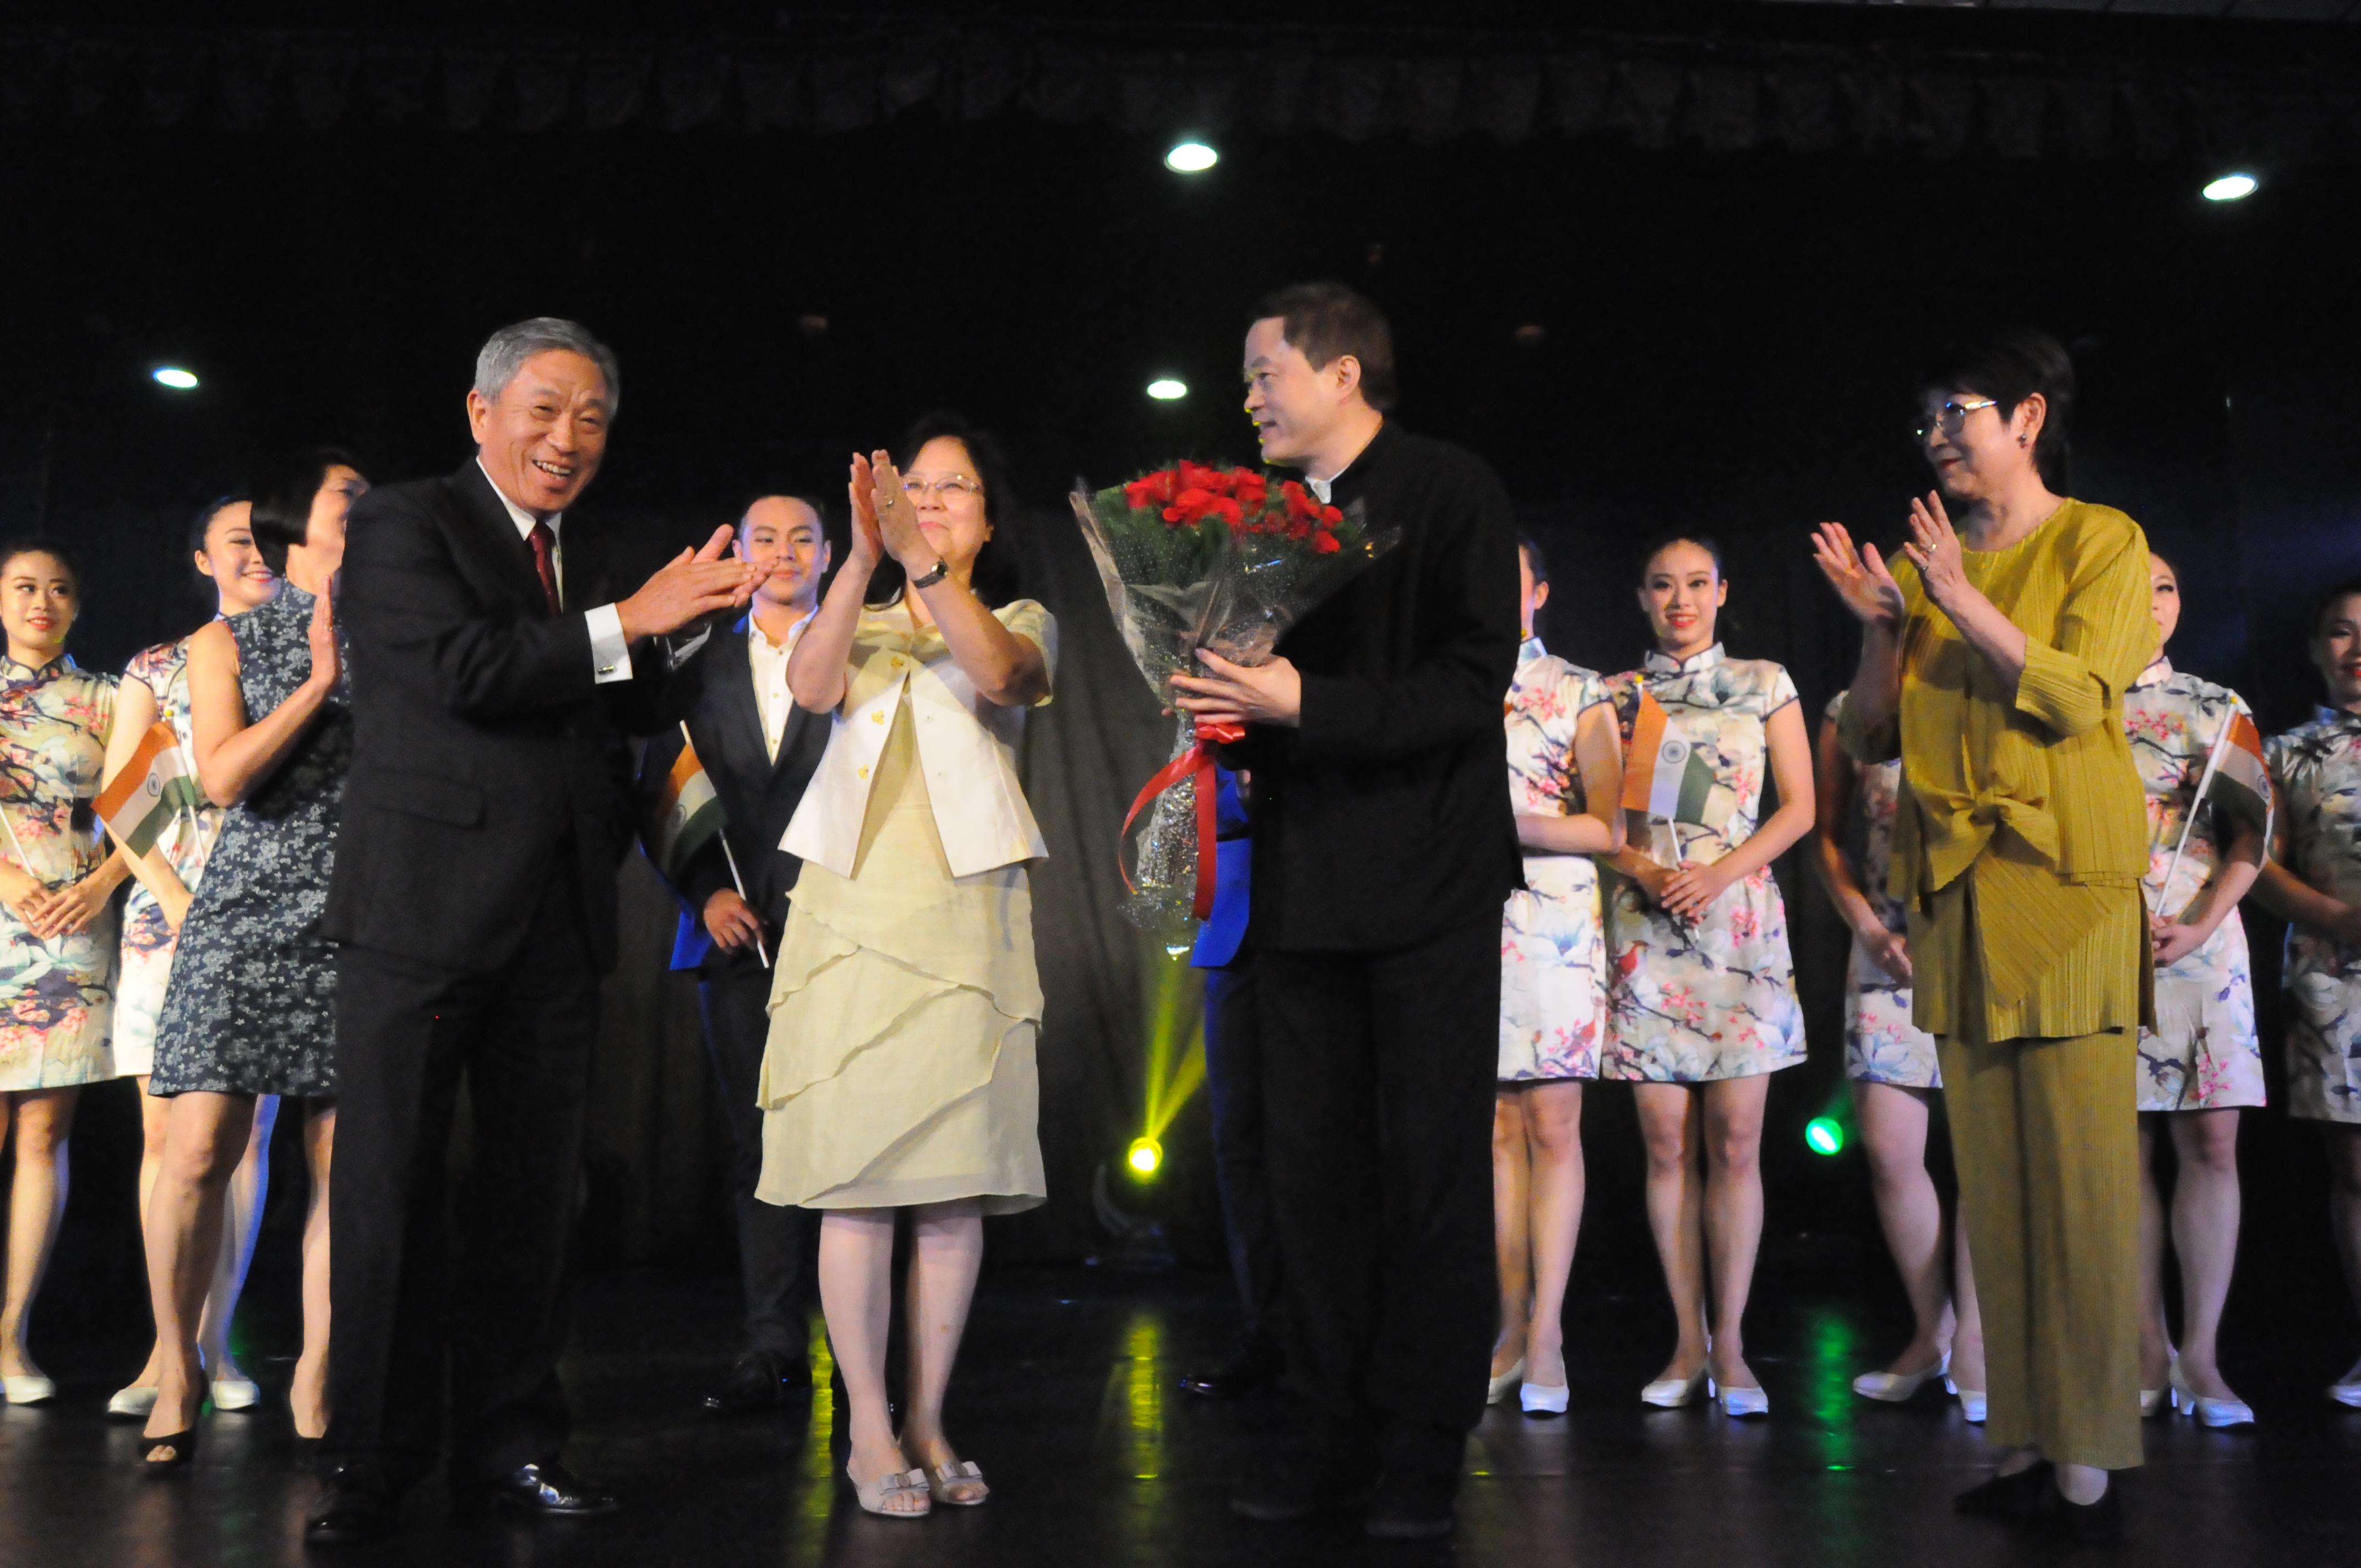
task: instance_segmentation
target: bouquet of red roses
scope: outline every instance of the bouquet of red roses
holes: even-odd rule
[[[1115,620],[1151,690],[1165,700],[1171,675],[1193,670],[1201,647],[1246,666],[1268,663],[1281,634],[1342,584],[1397,542],[1398,531],[1371,526],[1359,510],[1328,506],[1295,479],[1274,483],[1260,470],[1183,463],[1094,493],[1077,486],[1071,501],[1099,570]],[[1184,715],[1171,762],[1139,792],[1125,828],[1154,801],[1125,914],[1170,945],[1183,944],[1210,910],[1213,883],[1213,747],[1243,738],[1235,730],[1198,730]]]

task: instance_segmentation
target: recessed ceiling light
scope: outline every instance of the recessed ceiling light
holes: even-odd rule
[[[2232,172],[2213,180],[2202,188],[2202,193],[2206,200],[2219,203],[2243,200],[2258,190],[2258,181],[2252,175],[2241,172]]]
[[[1158,400],[1176,400],[1187,397],[1188,386],[1179,378],[1164,378],[1150,382],[1146,389],[1148,396]]]
[[[200,385],[199,378],[193,372],[180,367],[168,365],[156,367],[151,373],[152,379],[163,386],[177,390],[192,390]]]
[[[1219,154],[1210,146],[1195,141],[1182,141],[1170,149],[1165,158],[1166,166],[1176,172],[1197,173],[1211,170],[1219,160]]]

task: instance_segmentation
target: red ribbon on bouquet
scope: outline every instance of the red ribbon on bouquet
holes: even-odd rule
[[[1217,796],[1213,747],[1235,743],[1244,739],[1244,728],[1231,725],[1203,725],[1194,729],[1192,745],[1153,775],[1136,796],[1119,831],[1118,861],[1127,890],[1138,891],[1123,861],[1122,849],[1138,815],[1155,799],[1186,779],[1194,778],[1197,854],[1192,914],[1201,922],[1210,917],[1214,894],[1217,851],[1216,811]]]

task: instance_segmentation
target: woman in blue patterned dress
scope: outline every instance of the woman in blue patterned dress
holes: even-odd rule
[[[1622,843],[1620,740],[1598,675],[1547,654],[1532,628],[1548,596],[1547,567],[1536,543],[1520,542],[1523,644],[1505,708],[1510,785],[1524,861],[1526,888],[1510,894],[1504,911],[1502,993],[1494,1138],[1496,1250],[1501,1291],[1501,1327],[1493,1354],[1490,1398],[1496,1401],[1521,1379],[1521,1406],[1529,1414],[1557,1415],[1567,1408],[1561,1315],[1585,1197],[1580,1124],[1583,1080],[1596,1078],[1605,1016],[1605,954],[1596,855],[1610,854]]]
[[[1971,1423],[1982,1423],[1986,1409],[1981,1320],[1975,1299],[1965,1229],[1948,1216],[1925,1159],[1940,1080],[1934,1036],[1915,1025],[1905,908],[1889,889],[1893,837],[1901,778],[1901,762],[1861,763],[1846,755],[1837,736],[1842,693],[1828,705],[1816,751],[1817,862],[1832,901],[1852,933],[1845,1001],[1846,1061],[1882,1230],[1913,1308],[1914,1338],[1884,1368],[1857,1375],[1851,1387],[1863,1398],[1894,1403],[1910,1399],[1929,1379],[1942,1376]]]
[[[2322,1124],[2330,1158],[2332,1231],[2356,1310],[2361,1312],[2361,578],[2339,585],[2322,599],[2313,621],[2312,657],[2324,682],[2328,702],[2312,721],[2270,740],[2267,746],[2278,806],[2271,854],[2255,888],[2262,902],[2290,923],[2283,974],[2289,1025],[2286,1050],[2290,1114]],[[2335,1402],[2361,1409],[2361,1360],[2328,1388]]]
[[[1810,829],[1814,817],[1811,745],[1793,682],[1777,663],[1726,658],[1715,630],[1728,591],[1718,546],[1681,535],[1649,555],[1638,596],[1657,643],[1642,666],[1606,683],[1626,744],[1626,769],[1643,768],[1663,787],[1664,813],[1631,812],[1609,909],[1611,1032],[1599,1077],[1631,1081],[1648,1160],[1647,1207],[1680,1331],[1671,1363],[1642,1393],[1647,1404],[1676,1407],[1712,1388],[1730,1415],[1764,1415],[1769,1402],[1743,1357],[1741,1327],[1763,1221],[1759,1147],[1769,1073],[1804,1061],[1806,1044],[1784,906],[1770,862]],[[1629,743],[1644,705],[1664,715],[1661,751],[1635,760]],[[1777,780],[1779,808],[1758,823],[1766,773]]]
[[[5,1296],[0,1296],[0,1382],[9,1403],[39,1403],[54,1396],[55,1387],[27,1354],[26,1319],[47,1266],[64,1208],[67,1142],[81,1086],[115,1077],[109,1041],[115,962],[113,894],[126,873],[120,859],[107,853],[92,810],[115,704],[112,680],[82,670],[63,651],[81,603],[79,575],[55,547],[32,543],[0,550],[0,623],[5,630],[5,662],[0,664],[0,1152],[13,1141],[16,1157],[5,1245]]]
[[[2174,669],[2163,651],[2178,625],[2180,586],[2169,562],[2150,553],[2151,599],[2158,633],[2157,656],[2125,694],[2125,720],[2146,793],[2150,864],[2143,884],[2151,924],[2156,1027],[2139,1032],[2137,1092],[2141,1143],[2142,1401],[2145,1414],[2169,1394],[2174,1407],[2213,1429],[2252,1425],[2254,1415],[2224,1382],[2216,1362],[2217,1334],[2235,1262],[2241,1204],[2236,1144],[2241,1108],[2264,1105],[2265,1089],[2247,943],[2236,906],[2256,880],[2264,852],[2264,823],[2231,818],[2210,806],[2191,817],[2196,792],[2217,739],[2246,707],[2235,692]],[[2182,1334],[2177,1354],[2169,1344],[2162,1278],[2168,1238],[2180,1267]],[[2160,1124],[2175,1148],[2177,1173],[2169,1215],[2153,1170]]]
[[[145,1135],[137,1184],[143,1220],[162,1157],[170,1102],[148,1093],[155,1035],[181,925],[222,820],[221,809],[208,802],[177,817],[144,855],[125,854],[135,881],[125,904],[114,1043],[116,1072],[136,1080]],[[258,1229],[268,1184],[268,1149],[277,1101],[259,1102],[245,1157],[229,1186],[224,1244],[207,1299],[200,1343],[214,1404],[219,1410],[251,1409],[260,1390],[235,1362],[228,1344],[229,1330]],[[186,675],[189,637],[146,649],[128,663],[118,688],[115,725],[108,748],[107,782],[130,762],[147,731],[159,720],[170,725],[184,760],[194,755]],[[222,617],[255,609],[278,591],[279,580],[265,565],[252,539],[249,501],[226,496],[207,505],[194,521],[188,539],[193,565]],[[144,1420],[154,1404],[161,1352],[154,1347],[140,1373],[109,1399],[110,1416]]]
[[[332,609],[332,584],[343,554],[346,514],[367,483],[342,455],[324,451],[296,461],[278,481],[258,489],[251,518],[255,542],[283,586],[263,606],[204,627],[192,638],[188,669],[197,773],[204,792],[227,816],[181,927],[158,1029],[150,1093],[172,1098],[164,1154],[146,1222],[151,1297],[164,1357],[142,1457],[154,1473],[178,1469],[192,1458],[205,1386],[197,1338],[222,1233],[224,1192],[247,1143],[257,1100],[269,1094],[304,1099],[313,1188],[303,1242],[304,1343],[289,1392],[298,1437],[316,1440],[326,1427],[328,1161],[333,1141],[335,963],[315,928],[325,900],[352,736],[343,652]]]

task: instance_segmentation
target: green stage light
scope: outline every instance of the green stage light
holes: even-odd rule
[[[1844,1146],[1845,1136],[1841,1124],[1833,1117],[1820,1116],[1809,1121],[1805,1131],[1805,1141],[1811,1151],[1823,1156],[1834,1156],[1839,1153]]]
[[[1126,1154],[1126,1163],[1136,1179],[1142,1180],[1152,1179],[1160,1168],[1162,1150],[1155,1138],[1143,1136],[1133,1141]]]

